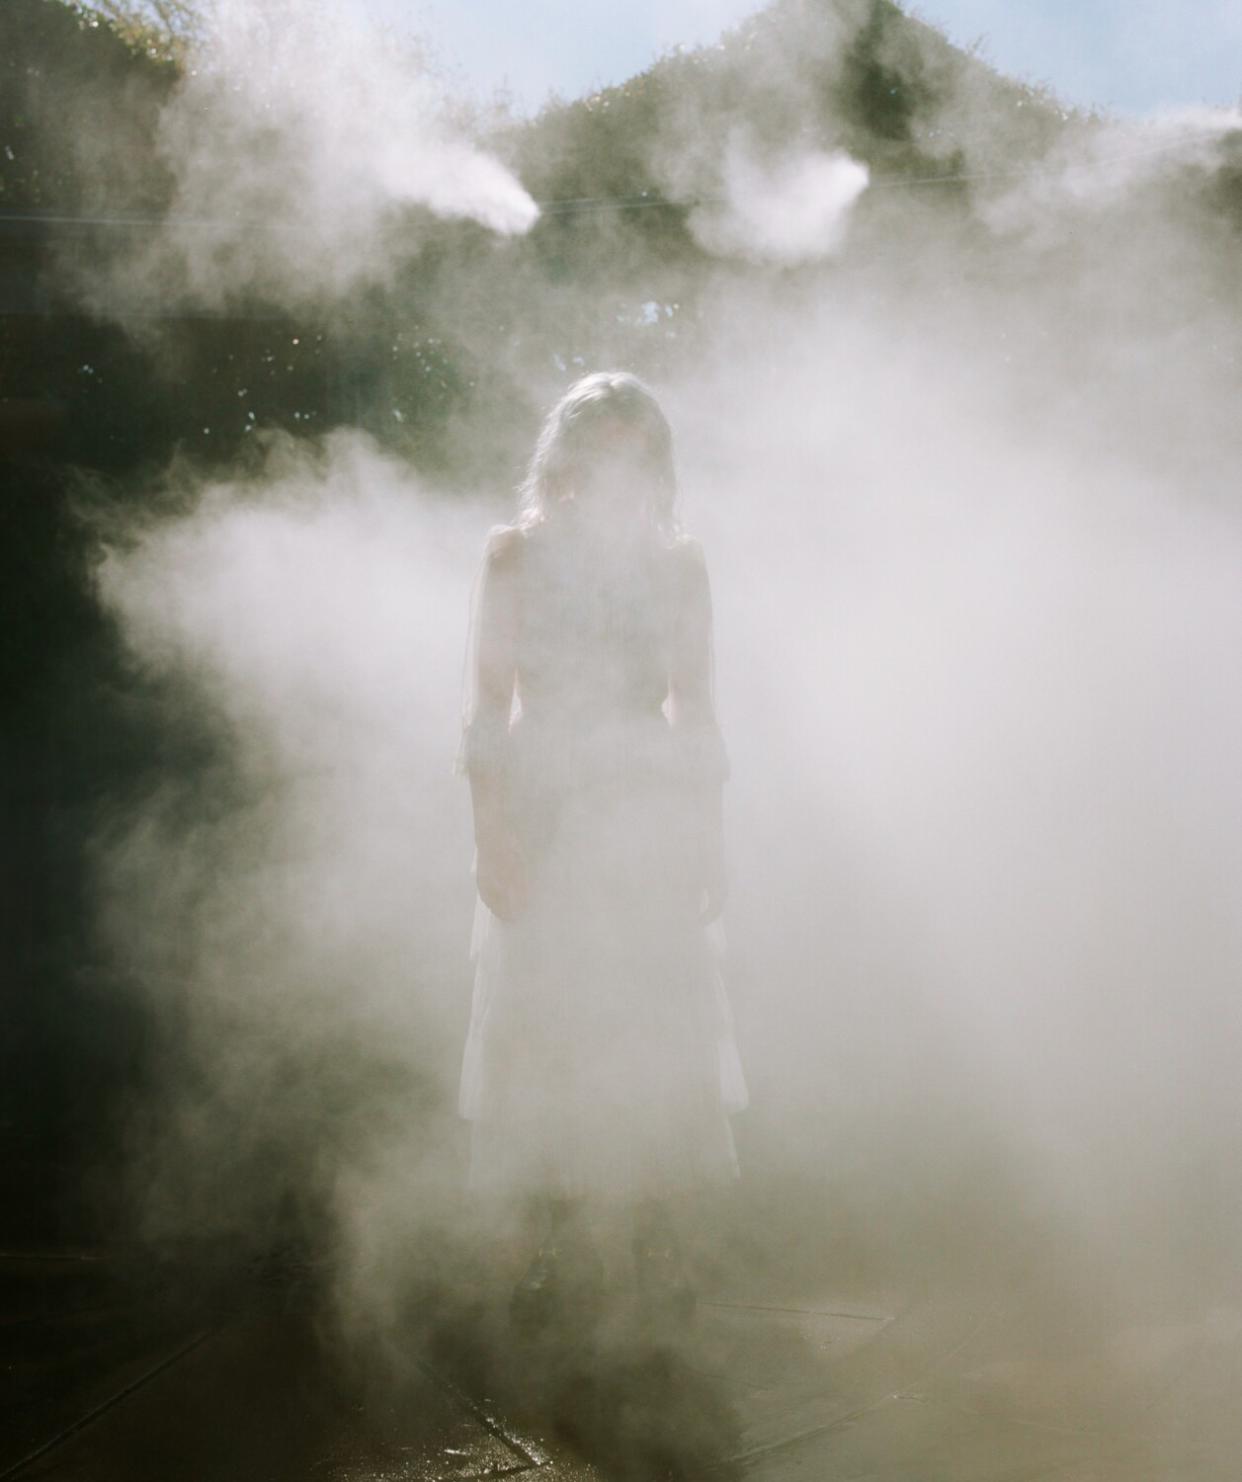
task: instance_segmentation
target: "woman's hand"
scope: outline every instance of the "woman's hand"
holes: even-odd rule
[[[526,862],[515,835],[509,830],[489,834],[477,841],[476,883],[481,900],[495,916],[506,923],[515,920],[525,908],[529,897],[529,882]]]

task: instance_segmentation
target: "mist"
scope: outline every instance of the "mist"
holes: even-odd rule
[[[424,1101],[452,1029],[461,933],[469,931],[469,901],[430,861],[454,839],[461,856],[470,835],[450,782],[457,714],[441,704],[459,685],[464,623],[450,617],[472,564],[467,511],[434,504],[405,467],[385,457],[361,435],[340,434],[317,449],[274,440],[252,478],[197,487],[192,514],[152,528],[99,567],[99,590],[122,624],[136,674],[157,677],[169,712],[192,706],[207,734],[212,766],[160,778],[138,812],[106,818],[100,841],[105,865],[100,927],[155,998],[172,1056],[154,1121],[173,1110],[135,1174],[147,1189],[143,1218],[148,1235],[238,1236],[269,1194],[267,1157],[312,1156],[311,1180],[338,1176],[337,1156],[384,1123],[386,1095],[400,1107]]]
[[[734,1207],[699,1233],[727,1265],[738,1228],[762,1286],[782,1269],[806,1285],[833,1258],[896,1281],[1022,1281],[1068,1312],[1092,1292],[1103,1324],[1219,1323],[1242,1250],[1238,1091],[1242,699],[1232,681],[1241,626],[1236,236],[1211,194],[1238,154],[1242,117],[1204,110],[1130,123],[1072,121],[1039,159],[994,172],[995,139],[952,98],[923,126],[958,130],[959,176],[980,172],[964,215],[951,218],[925,190],[888,188],[849,142],[722,136],[683,175],[724,185],[689,225],[703,249],[696,339],[651,379],[673,425],[685,523],[705,543],[714,604],[718,712],[732,763],[725,815],[731,878],[725,967],[752,1104],[735,1121],[742,1175]],[[101,940],[153,1014],[167,1069],[133,1119],[129,1192],[144,1238],[263,1236],[280,1218],[273,1190],[292,1188],[322,1224],[348,1332],[384,1330],[416,1229],[449,1243],[473,1221],[463,1190],[467,1135],[453,1108],[470,997],[471,843],[468,792],[453,775],[470,588],[488,527],[515,512],[508,488],[436,485],[366,434],[346,429],[324,440],[273,438],[234,476],[169,469],[148,517],[108,539],[97,582],[158,728],[192,728],[201,762],[161,778],[137,808],[102,816],[94,846]],[[393,203],[470,217],[499,234],[525,232],[536,216],[525,190],[484,147],[423,131],[408,177],[383,165],[412,103],[381,70],[363,140],[355,107],[300,133],[299,160],[334,192],[347,172],[360,193],[350,210],[312,190],[295,212],[262,172],[215,196],[267,106],[246,82],[227,96],[240,133],[216,132],[210,173],[182,124],[201,78],[171,107],[164,136],[188,209],[226,218],[247,192],[271,225],[222,272],[180,243],[176,288],[207,304],[240,290],[328,299],[389,271]],[[541,340],[509,358],[524,440],[564,381]],[[218,35],[220,65],[245,79],[261,49],[236,16]],[[505,305],[505,259],[491,281],[457,286]],[[686,120],[670,119],[661,158],[675,166]],[[580,320],[594,311],[585,289],[563,289]],[[341,76],[361,87],[356,58],[339,49]]]
[[[696,240],[709,252],[721,256],[740,256],[760,263],[795,264],[831,257],[844,241],[851,209],[868,184],[869,171],[843,152],[828,154],[813,150],[764,162],[757,154],[752,140],[736,135],[729,140],[723,161],[725,194],[718,206],[696,207],[689,223]]]
[[[282,0],[210,0],[191,38],[182,76],[158,115],[156,149],[171,182],[171,209],[159,230],[144,235],[139,251],[116,256],[103,273],[98,263],[69,265],[78,294],[95,313],[127,321],[175,303],[197,311],[216,311],[256,298],[286,309],[329,308],[356,290],[391,284],[426,236],[426,219],[470,220],[501,236],[526,233],[539,209],[504,164],[469,138],[423,53],[387,30],[360,5],[329,15]]]

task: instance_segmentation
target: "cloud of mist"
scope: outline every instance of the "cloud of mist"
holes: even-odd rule
[[[267,1205],[295,1165],[324,1200],[343,1164],[364,1159],[390,1116],[418,1121],[433,1086],[452,1077],[459,1046],[451,1044],[469,902],[446,859],[468,860],[469,830],[451,774],[458,718],[444,703],[459,684],[466,612],[459,596],[475,560],[462,512],[440,504],[360,435],[339,434],[320,446],[274,441],[257,476],[193,487],[183,513],[139,530],[110,550],[100,570],[100,596],[121,625],[132,664],[156,686],[151,710],[172,733],[207,731],[209,765],[191,737],[141,806],[105,820],[101,835],[101,929],[113,956],[146,997],[157,1035],[167,1036],[164,1076],[136,1170],[146,1229],[153,1237],[251,1234],[273,1216]],[[407,1146],[407,1172],[419,1161]]]
[[[726,822],[733,873],[729,975],[753,1105],[739,1122],[744,1178],[784,1259],[822,1253],[827,1209],[899,1266],[1026,1239],[1071,1293],[1095,1281],[1125,1303],[1171,1302],[1230,1280],[1242,1243],[1237,1080],[1242,701],[1232,678],[1242,621],[1236,481],[1242,325],[1236,307],[1236,245],[1193,192],[1223,157],[1238,117],[1214,112],[1189,153],[1142,153],[1188,120],[1075,132],[1040,170],[976,190],[967,232],[934,216],[924,197],[892,191],[870,221],[863,168],[835,154],[731,152],[729,205],[694,222],[709,250],[775,265],[834,259],[819,277],[704,268],[697,349],[657,386],[675,426],[688,527],[704,538],[715,598],[719,709],[733,764]],[[147,1147],[154,1224],[200,1208],[245,1221],[217,1197],[219,1175],[261,1202],[264,1161],[295,1147],[328,1179],[352,1267],[353,1301],[382,1310],[407,1222],[451,1201],[465,1146],[450,1111],[468,991],[469,804],[450,774],[470,573],[496,504],[451,508],[359,437],[274,450],[260,475],[201,488],[190,512],[140,529],[103,566],[102,589],[136,661],[215,725],[219,768],[191,795],[173,777],[100,840],[105,922],[116,952],[151,994],[187,1069]],[[363,261],[384,251],[383,212],[363,213]],[[544,343],[514,370],[544,385]],[[678,178],[702,181],[703,155]]]
[[[842,151],[802,150],[766,158],[744,134],[732,135],[725,148],[722,170],[724,199],[718,204],[696,206],[689,216],[689,228],[703,249],[719,256],[738,256],[755,262],[788,265],[822,260],[834,254],[844,241],[852,208],[868,186],[869,170]]]
[[[783,293],[732,285],[711,304],[715,346],[672,409],[692,482],[692,518],[715,561],[721,709],[735,762],[730,821],[738,881],[732,920],[743,1049],[749,1051],[755,1161],[838,1190],[824,1217],[845,1222],[870,1208],[877,1244],[906,1235],[928,1255],[938,1218],[958,1227],[950,1242],[993,1258],[998,1227],[1033,1240],[1068,1291],[1077,1282],[1135,1309],[1217,1283],[1242,1242],[1242,1191],[1233,1177],[1240,1107],[1230,1052],[1240,1026],[1232,988],[1242,951],[1232,900],[1240,885],[1242,800],[1232,760],[1242,742],[1242,702],[1226,677],[1242,623],[1236,577],[1242,530],[1233,498],[1239,318],[1219,311],[1228,262],[1173,186],[1134,183],[1097,238],[1033,232],[974,247],[924,231],[916,251],[872,259],[861,241],[833,280]]]
[[[445,219],[471,220],[502,236],[523,234],[538,217],[538,208],[512,173],[460,131],[411,43],[401,43],[358,6],[326,11],[281,0],[211,0],[178,85],[160,114],[158,146],[174,185],[169,217],[132,258],[115,263],[105,281],[86,284],[90,300],[103,311],[124,312],[153,302],[213,310],[255,297],[288,308],[332,303],[359,286],[384,285],[419,246],[418,209]]]
[[[1155,192],[1177,175],[1209,174],[1225,162],[1228,150],[1242,144],[1242,110],[1197,107],[1163,111],[1142,120],[1105,121],[1082,131],[1074,129],[1018,181],[1010,184],[1001,179],[980,214],[993,231],[1045,236],[1050,240],[1065,229],[1063,220],[1049,230],[1049,217],[1113,211],[1143,192]]]

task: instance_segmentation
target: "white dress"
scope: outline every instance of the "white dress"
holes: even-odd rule
[[[499,551],[509,564],[520,714],[504,732],[501,749],[511,817],[528,864],[529,897],[517,920],[501,921],[478,901],[471,949],[475,984],[460,1087],[460,1112],[472,1122],[471,1186],[479,1190],[619,1198],[658,1197],[737,1177],[737,1162],[729,1119],[747,1100],[722,973],[723,931],[700,923],[695,853],[697,790],[721,782],[728,770],[714,721],[691,728],[672,726],[666,716],[670,635],[681,619],[683,573],[697,552],[655,546],[602,572],[537,528],[492,532],[488,561]]]

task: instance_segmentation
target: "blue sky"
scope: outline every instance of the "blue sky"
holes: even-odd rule
[[[1142,113],[1167,105],[1200,103],[1235,104],[1242,95],[1242,0],[920,0],[915,12],[963,45],[984,37],[984,55],[1001,69],[1031,81],[1046,82],[1071,103]],[[506,86],[526,111],[538,107],[552,89],[569,98],[633,75],[669,46],[707,43],[758,7],[753,0],[367,0],[383,17],[428,35],[441,63],[455,80],[483,96]]]

